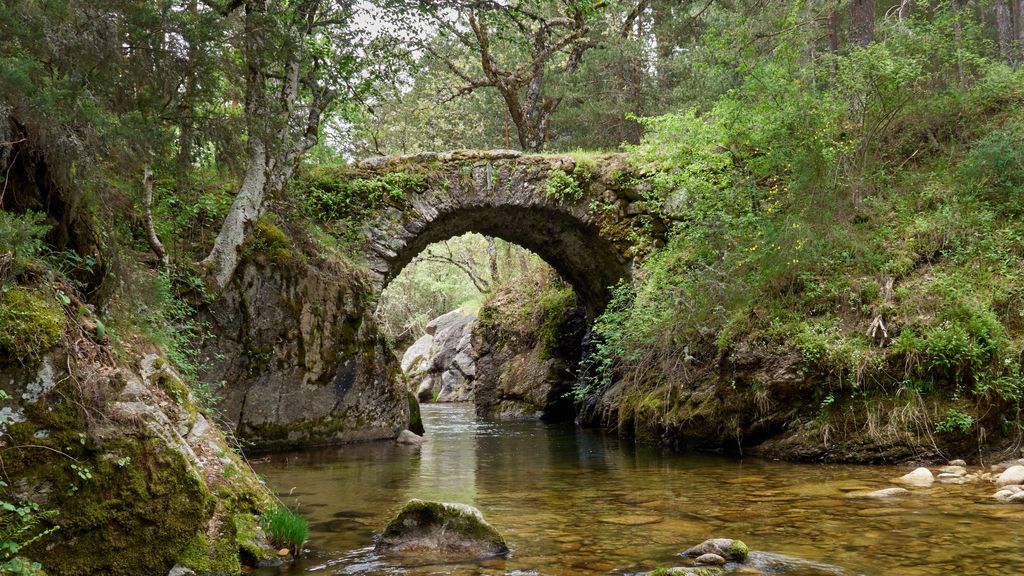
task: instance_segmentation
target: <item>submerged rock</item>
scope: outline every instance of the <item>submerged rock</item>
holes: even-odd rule
[[[605,523],[626,526],[636,526],[659,523],[664,520],[664,516],[654,515],[621,515],[623,516],[605,517],[599,518],[599,521]]]
[[[811,561],[786,555],[766,552],[750,552],[746,565],[755,570],[754,574],[775,574],[784,575],[789,574],[803,576],[838,576],[846,574],[845,570],[838,566]]]
[[[437,554],[449,559],[459,558],[464,559],[497,556],[507,554],[509,550],[504,539],[483,517],[478,509],[464,504],[434,502],[415,499],[409,501],[392,521],[386,527],[377,544],[378,551],[406,554]]]
[[[706,540],[700,544],[689,549],[683,552],[682,555],[691,558],[698,558],[705,555],[712,554],[718,555],[727,560],[737,562],[743,562],[749,554],[749,550],[745,543],[739,540],[735,540],[726,538],[714,538]]]
[[[418,445],[424,443],[424,438],[408,430],[403,430],[398,436],[395,441],[399,444],[412,445]]]
[[[847,494],[846,497],[852,499],[882,499],[905,496],[910,494],[910,491],[904,488],[897,487],[893,487],[867,492],[852,492]]]

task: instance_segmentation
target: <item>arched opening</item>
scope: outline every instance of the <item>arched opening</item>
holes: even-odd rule
[[[631,264],[594,225],[580,220],[570,212],[548,207],[509,205],[477,205],[463,206],[437,214],[419,228],[402,228],[409,236],[391,244],[391,250],[383,258],[383,284],[384,288],[418,255],[424,252],[430,245],[473,232],[500,239],[520,246],[535,254],[548,264],[575,289],[590,317],[596,316],[605,306],[610,299],[610,287],[629,275]]]
[[[571,420],[575,414],[569,396],[582,353],[582,344],[588,325],[588,306],[571,281],[536,253],[512,242],[472,232],[430,243],[408,259],[383,290],[377,309],[379,324],[394,344],[408,388],[423,403],[473,402],[479,415],[508,419],[535,418],[549,420]]]

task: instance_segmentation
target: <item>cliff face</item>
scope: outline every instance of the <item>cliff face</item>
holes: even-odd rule
[[[468,311],[460,308],[438,317],[426,325],[426,333],[407,349],[402,358],[402,370],[419,400],[425,402],[467,402],[473,400],[475,394],[476,360],[472,346],[472,336],[476,328],[476,316]]]
[[[501,418],[538,418],[552,420],[572,420],[573,406],[570,394],[581,352],[581,345],[586,327],[585,311],[575,305],[575,297],[570,289],[549,289],[542,290],[506,290],[496,295],[482,308],[472,341],[476,375],[475,389],[477,410],[480,415]]]
[[[204,354],[209,360],[203,379],[223,383],[220,406],[239,437],[259,449],[275,449],[394,437],[409,424],[409,404],[396,359],[375,325],[368,303],[368,286],[358,272],[331,261],[312,262],[298,254],[280,252],[250,254],[222,295],[208,307],[205,315],[215,336],[205,344]]]

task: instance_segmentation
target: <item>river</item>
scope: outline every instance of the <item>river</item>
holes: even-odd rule
[[[741,538],[753,550],[775,552],[839,566],[852,575],[1024,574],[1024,505],[994,502],[992,484],[933,485],[904,498],[884,501],[849,499],[847,493],[895,486],[888,480],[909,471],[906,467],[818,465],[675,454],[653,447],[640,447],[599,431],[533,422],[492,422],[476,418],[471,405],[423,405],[422,410],[428,441],[420,447],[381,442],[276,454],[253,465],[280,497],[310,519],[310,533],[304,556],[292,567],[257,571],[260,576],[291,574],[427,575],[528,574],[557,575],[624,574],[681,564],[676,553],[709,537]],[[513,552],[508,558],[468,565],[412,565],[374,554],[373,537],[409,498],[462,502],[476,506],[506,538]]]

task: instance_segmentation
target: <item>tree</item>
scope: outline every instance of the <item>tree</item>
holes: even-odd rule
[[[998,45],[1000,57],[1008,62],[1012,62],[1016,61],[1018,56],[1011,10],[1009,0],[995,0],[994,5],[994,12],[996,24]]]
[[[875,27],[874,0],[851,0],[850,5],[850,13],[851,17],[850,30],[851,40],[861,46],[866,46],[874,41]]]
[[[264,212],[265,200],[283,188],[305,153],[317,143],[322,119],[340,95],[352,97],[365,90],[370,80],[360,62],[367,55],[357,53],[358,37],[351,25],[355,11],[351,3],[326,0],[306,0],[285,4],[263,0],[245,0],[241,34],[241,55],[245,72],[246,168],[236,196],[209,254],[202,262],[217,288],[226,286],[238,265],[240,248],[250,227]]]
[[[422,3],[417,7],[438,27],[440,37],[452,48],[460,48],[475,56],[474,66],[466,66],[458,50],[445,48],[444,44],[421,38],[411,40],[416,47],[443,64],[460,81],[443,98],[453,99],[484,88],[493,88],[500,94],[523,149],[533,151],[542,149],[548,137],[550,118],[562,100],[546,91],[548,78],[556,72],[571,73],[577,69],[585,52],[594,46],[594,25],[602,3],[595,0],[522,0],[506,3],[489,0],[478,0],[447,9]]]

